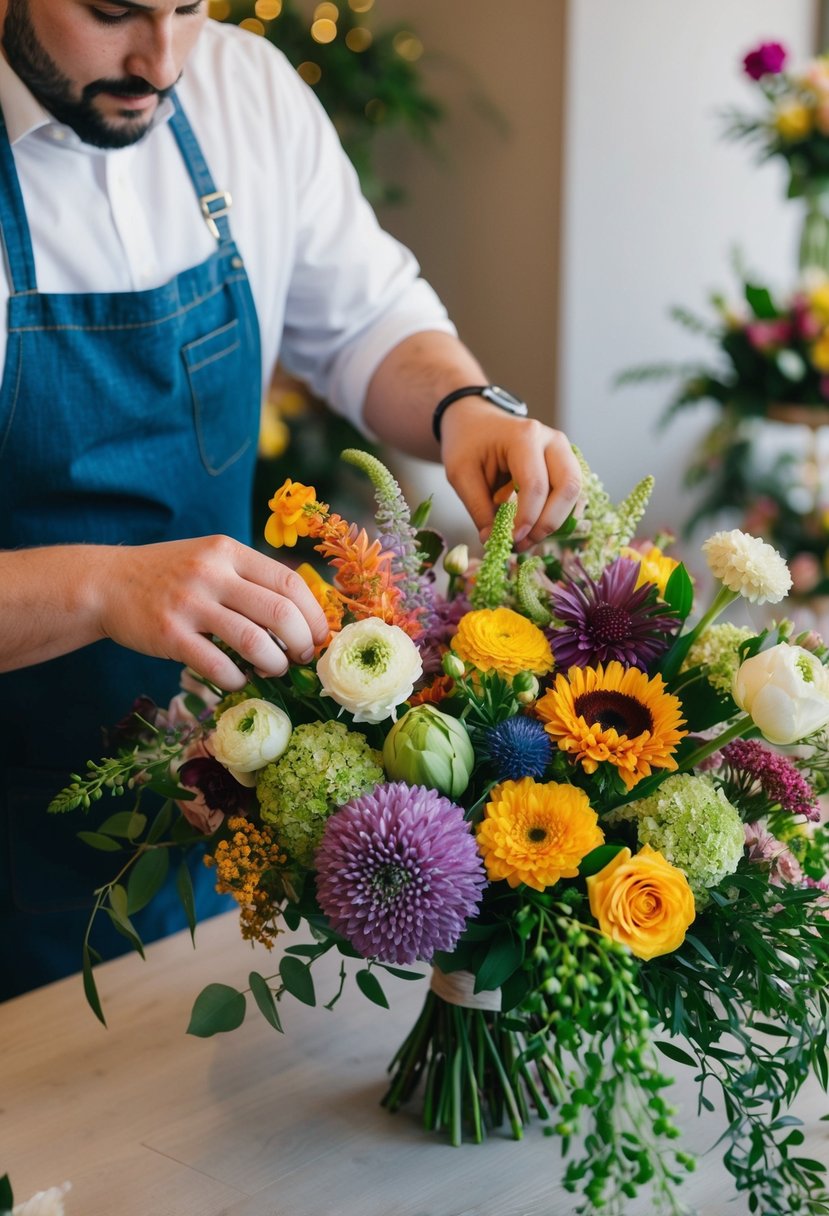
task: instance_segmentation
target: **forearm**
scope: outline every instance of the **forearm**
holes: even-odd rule
[[[94,642],[103,636],[95,602],[95,575],[104,547],[69,545],[0,552],[0,671],[8,671],[42,662]]]
[[[384,442],[411,455],[429,460],[440,460],[440,450],[432,432],[432,416],[437,403],[454,389],[468,385],[487,384],[488,380],[478,361],[458,339],[449,334],[437,331],[425,331],[404,340],[390,352],[376,370],[369,384],[363,414],[365,423]],[[478,402],[487,410],[486,403]]]

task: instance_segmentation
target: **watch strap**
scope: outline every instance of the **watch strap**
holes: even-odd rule
[[[438,404],[434,411],[432,419],[432,430],[435,438],[440,444],[441,438],[441,422],[446,409],[458,400],[470,396],[478,396],[504,410],[517,416],[526,416],[528,411],[526,404],[505,391],[493,385],[473,385],[459,388],[446,395]],[[498,394],[508,399],[503,401],[498,399]]]

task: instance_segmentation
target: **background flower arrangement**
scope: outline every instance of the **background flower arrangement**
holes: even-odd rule
[[[765,111],[755,116],[733,111],[727,115],[727,135],[755,143],[762,159],[784,159],[789,172],[789,195],[804,207],[797,286],[783,297],[738,267],[742,300],[736,303],[714,296],[712,320],[698,318],[682,307],[671,310],[675,319],[714,345],[717,358],[681,366],[656,365],[624,372],[618,382],[630,384],[665,376],[680,380],[665,416],[667,422],[679,411],[706,401],[717,407],[717,417],[690,460],[685,483],[700,490],[698,503],[685,525],[689,535],[702,520],[727,519],[769,539],[791,562],[797,597],[823,596],[829,589],[829,529],[826,510],[829,499],[824,470],[826,456],[817,433],[829,423],[829,58],[819,55],[800,70],[787,70],[787,52],[779,43],[764,43],[744,57],[743,70],[763,96]]]
[[[385,1103],[392,1112],[422,1090],[424,1124],[459,1144],[505,1124],[516,1139],[533,1117],[547,1120],[569,1160],[564,1179],[586,1210],[620,1211],[645,1186],[659,1211],[680,1211],[675,1187],[694,1162],[681,1148],[659,1055],[696,1070],[702,1112],[721,1098],[728,1124],[722,1153],[737,1185],[763,1213],[829,1212],[822,1164],[796,1153],[804,1137],[788,1107],[811,1071],[827,1086],[829,1017],[829,835],[815,820],[829,769],[829,681],[823,644],[782,624],[758,635],[717,619],[736,598],[779,603],[791,585],[786,565],[770,545],[738,531],[714,534],[704,548],[719,590],[705,611],[694,610],[694,589],[685,568],[652,544],[630,544],[651,490],[649,478],[616,508],[587,468],[585,515],[531,556],[512,554],[513,500],[502,504],[481,562],[471,562],[461,546],[444,555],[448,589],[440,593],[433,575],[442,544],[410,513],[392,477],[371,455],[351,452],[345,458],[370,476],[378,503],[376,540],[332,512],[311,487],[288,479],[271,498],[267,538],[275,546],[312,545],[333,571],[332,581],[299,566],[327,615],[332,635],[314,662],[229,695],[194,684],[165,710],[143,704],[128,725],[134,736],[115,757],[91,764],[52,805],[55,812],[90,806],[108,790],[133,793],[136,802],[85,835],[92,845],[125,849],[117,877],[100,889],[82,955],[87,997],[103,1020],[93,969],[95,916],[105,914],[141,949],[130,915],[156,893],[178,848],[203,847],[220,889],[237,899],[242,936],[273,949],[283,928],[310,930],[310,939],[277,953],[272,975],[251,971],[248,991],[266,1020],[281,1031],[285,996],[316,1004],[313,962],[332,949],[341,955],[340,987],[325,1003],[334,1006],[350,972],[366,998],[384,1006],[383,973],[413,977],[412,963],[431,962],[434,975],[419,1018],[393,1061]],[[189,1030],[200,1036],[236,1028],[246,1015],[246,994],[217,982],[196,998]],[[158,815],[146,814],[145,793],[154,789],[168,798]],[[183,903],[195,925],[186,867],[178,878]],[[796,760],[774,749],[806,740]]]

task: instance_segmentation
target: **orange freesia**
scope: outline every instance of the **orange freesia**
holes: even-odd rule
[[[283,484],[269,501],[268,505],[272,513],[265,526],[265,538],[269,544],[276,548],[295,545],[299,536],[306,536],[310,534],[312,521],[321,514],[327,513],[327,506],[317,501],[315,488],[286,478]]]
[[[326,620],[332,633],[337,632],[341,629],[344,606],[342,597],[335,587],[324,579],[309,563],[302,563],[297,567],[296,571],[307,585],[325,614]]]

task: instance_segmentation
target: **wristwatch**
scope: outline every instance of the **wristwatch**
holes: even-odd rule
[[[432,429],[437,442],[441,441],[441,420],[447,408],[456,401],[466,396],[479,396],[501,409],[517,417],[526,417],[528,413],[528,405],[522,400],[499,385],[485,385],[483,386],[466,386],[449,393],[440,401],[435,409],[432,420]]]

